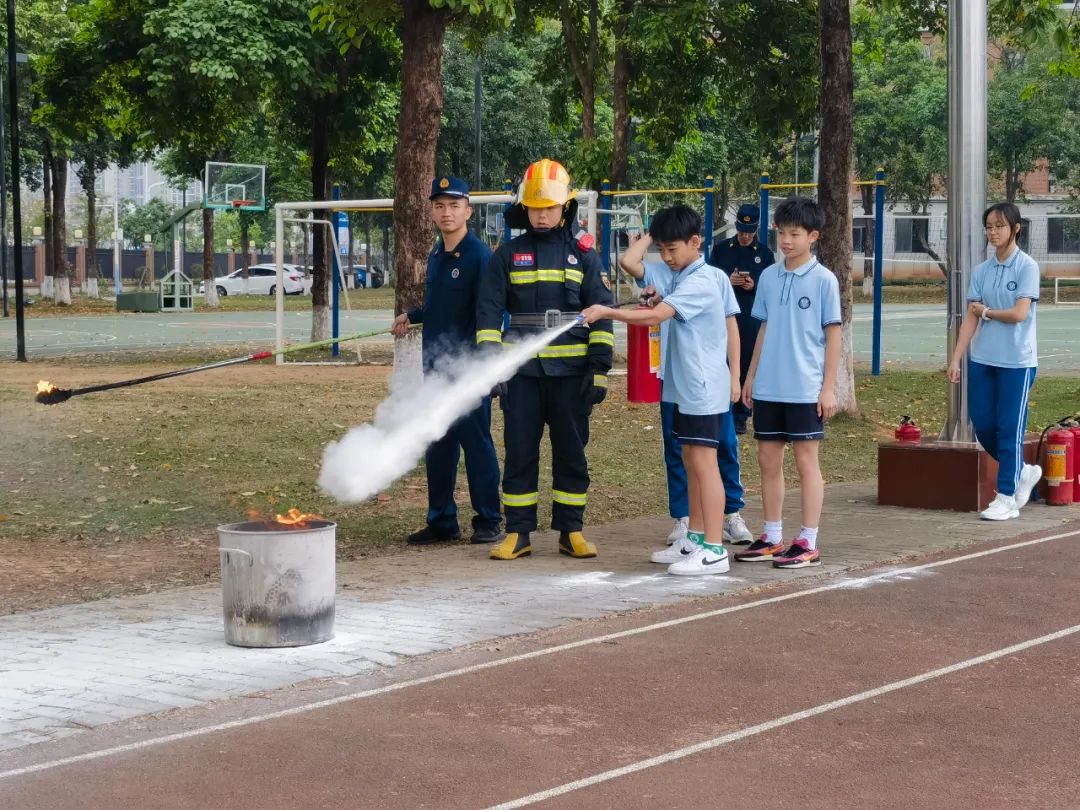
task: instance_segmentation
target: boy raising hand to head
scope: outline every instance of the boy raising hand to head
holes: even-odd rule
[[[667,269],[654,277],[656,284],[646,289],[652,309],[617,310],[601,305],[591,306],[582,313],[587,323],[607,319],[650,326],[670,321],[665,360],[664,400],[674,402],[674,431],[681,443],[689,490],[689,528],[684,548],[671,548],[683,558],[670,564],[669,573],[680,575],[705,575],[727,572],[730,558],[723,546],[725,493],[717,462],[717,451],[722,435],[722,417],[739,397],[739,335],[735,317],[740,312],[728,276],[706,263],[700,253],[702,220],[696,212],[683,204],[656,211],[648,231]]]

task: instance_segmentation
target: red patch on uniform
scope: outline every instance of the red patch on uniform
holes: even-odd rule
[[[535,255],[531,253],[513,253],[513,266],[532,266],[535,262]]]

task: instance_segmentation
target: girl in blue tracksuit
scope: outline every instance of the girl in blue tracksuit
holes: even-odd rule
[[[980,517],[989,520],[1005,520],[1017,517],[1043,472],[1039,466],[1023,464],[1022,449],[1027,420],[1029,391],[1035,379],[1037,365],[1036,308],[1040,290],[1040,275],[1037,263],[1019,248],[1016,241],[1021,229],[1021,216],[1016,204],[1000,203],[990,206],[982,215],[987,239],[995,251],[994,257],[978,265],[973,272],[967,296],[969,305],[947,373],[950,382],[959,383],[961,362],[970,345],[968,384],[969,411],[978,441],[999,464],[996,497]]]

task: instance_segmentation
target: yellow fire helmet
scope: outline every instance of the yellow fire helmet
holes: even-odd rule
[[[571,179],[565,168],[559,163],[550,159],[545,158],[531,164],[526,171],[520,189],[520,203],[527,208],[545,208],[565,205],[571,196]]]

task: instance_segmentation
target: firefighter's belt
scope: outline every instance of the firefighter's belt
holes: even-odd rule
[[[563,312],[553,309],[542,313],[510,314],[510,327],[542,328],[548,329],[579,320],[579,312]]]

